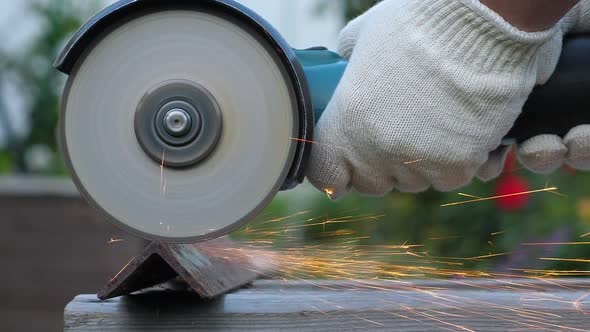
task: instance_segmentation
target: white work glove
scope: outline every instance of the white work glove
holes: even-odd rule
[[[506,149],[498,149],[503,138],[513,126],[535,84],[539,82],[539,53],[548,53],[544,48],[560,34],[559,26],[547,31],[532,33],[519,31],[477,0],[386,0],[350,24],[342,33],[340,52],[350,58],[349,66],[333,98],[319,122],[307,177],[319,190],[327,190],[335,199],[353,188],[364,194],[383,195],[394,189],[407,192],[421,192],[432,186],[439,191],[450,191],[470,183],[475,175],[490,179],[501,172]],[[552,43],[557,49],[552,53],[559,57],[562,43]]]
[[[543,135],[532,138],[518,146],[518,156],[520,161],[525,167],[534,172],[544,174],[548,174],[552,173],[560,168],[565,164],[579,170],[590,170],[590,124],[573,128],[564,138],[554,135]],[[563,34],[572,33],[585,33],[590,32],[590,0],[583,0],[575,6],[560,23],[562,27]],[[552,63],[555,59],[549,50],[542,58],[541,63],[545,65],[541,67],[542,75],[548,79],[554,70],[556,63]]]

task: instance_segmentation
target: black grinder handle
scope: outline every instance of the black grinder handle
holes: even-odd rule
[[[573,35],[565,38],[562,56],[556,71],[552,77],[545,85],[536,87],[524,107],[523,112],[506,138],[520,142],[538,135],[547,134],[555,134],[563,137],[573,128],[580,125],[590,124],[590,35]]]

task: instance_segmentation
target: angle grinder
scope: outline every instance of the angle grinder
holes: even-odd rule
[[[282,190],[292,189],[303,181],[306,162],[312,147],[314,125],[331,98],[347,66],[346,60],[322,47],[295,51],[268,22],[246,7],[232,0],[122,0],[105,9],[91,19],[73,36],[56,62],[56,68],[69,76],[63,95],[60,121],[61,147],[73,179],[82,195],[112,223],[138,236],[170,242],[198,242],[223,236],[249,222]],[[549,83],[535,90],[518,122],[506,139],[522,140],[540,134],[563,134],[579,124],[590,124],[590,100],[588,96],[590,65],[590,39],[586,36],[570,36],[566,42],[562,59],[557,72]]]

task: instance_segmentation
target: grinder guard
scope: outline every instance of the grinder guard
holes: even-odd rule
[[[295,90],[299,112],[299,127],[298,147],[294,164],[282,189],[292,189],[304,181],[304,166],[309,155],[313,135],[314,119],[311,95],[307,83],[304,70],[298,60],[295,52],[273,26],[252,10],[234,0],[202,0],[198,1],[186,0],[121,0],[109,6],[86,22],[73,36],[55,62],[54,66],[63,73],[70,75],[74,67],[87,49],[91,45],[108,33],[109,29],[125,23],[131,17],[164,10],[179,9],[196,9],[203,8],[209,11],[215,11],[240,21],[240,23],[246,24],[258,32],[258,36],[271,44],[288,72]]]

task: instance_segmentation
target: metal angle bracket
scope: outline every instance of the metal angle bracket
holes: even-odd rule
[[[98,299],[105,300],[131,294],[156,287],[178,290],[179,285],[187,290],[193,290],[201,299],[212,299],[234,290],[248,285],[257,279],[259,275],[247,252],[227,239],[222,239],[196,244],[168,244],[158,241],[153,242],[146,247],[141,254],[130,261],[98,294]]]

